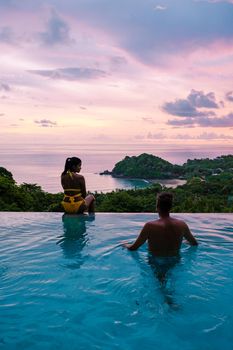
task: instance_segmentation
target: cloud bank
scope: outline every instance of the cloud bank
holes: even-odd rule
[[[82,80],[96,79],[105,77],[108,74],[104,71],[99,69],[88,68],[74,67],[70,67],[68,68],[64,68],[49,70],[28,70],[28,72],[52,79],[57,80],[77,81]]]
[[[192,127],[196,126],[201,127],[205,127],[222,128],[233,127],[233,113],[231,113],[227,115],[222,117],[216,117],[212,118],[208,117],[192,118],[187,118],[180,120],[168,120],[167,124],[170,125],[180,127]]]
[[[201,111],[196,108],[203,108],[218,109],[219,107],[216,101],[215,94],[212,92],[206,94],[202,91],[197,91],[193,89],[187,97],[186,99],[178,99],[174,102],[167,102],[163,104],[162,109],[165,112],[172,115],[183,117],[200,117],[214,115],[215,113],[211,111]]]
[[[215,94],[212,91],[206,94],[202,91],[198,91],[193,89],[187,97],[186,99],[178,99],[173,102],[167,102],[162,105],[162,110],[167,113],[174,116],[178,117],[182,117],[182,119],[172,119],[168,120],[167,124],[176,127],[192,127],[196,126],[201,127],[233,127],[233,113],[230,113],[224,116],[220,117],[216,116],[216,113],[211,110],[203,110],[203,108],[214,109],[224,108],[224,101],[216,102]],[[232,93],[230,92],[226,94],[226,98],[231,101]]]

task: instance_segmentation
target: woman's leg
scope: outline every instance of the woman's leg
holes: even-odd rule
[[[89,213],[93,213],[95,210],[95,197],[92,195],[90,194],[86,196],[85,201],[87,209]]]

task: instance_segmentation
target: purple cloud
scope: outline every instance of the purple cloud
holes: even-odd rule
[[[5,83],[0,83],[0,91],[2,91],[9,92],[11,89],[9,85]]]
[[[198,124],[201,126],[206,127],[233,127],[233,113],[231,113],[223,117],[219,118],[205,118],[198,120]]]
[[[75,67],[71,67],[69,68],[63,68],[51,70],[28,70],[28,72],[35,74],[52,79],[57,80],[77,81],[82,80],[96,79],[104,77],[107,75],[105,71],[98,69],[87,68]]]
[[[232,140],[233,138],[233,136],[223,134],[219,134],[212,132],[203,132],[202,134],[195,136],[190,135],[186,134],[180,134],[176,135],[175,139],[192,140],[228,140]]]
[[[189,101],[185,100],[177,100],[174,102],[169,102],[165,103],[162,107],[162,110],[167,113],[175,116],[184,117],[191,117],[191,118],[195,117],[199,117],[215,115],[215,113],[211,111],[198,111]]]
[[[34,123],[37,124],[42,127],[53,127],[57,126],[57,122],[54,122],[50,120],[46,119],[42,119],[40,120],[35,120]]]
[[[190,94],[188,95],[187,99],[191,104],[191,105],[195,107],[214,108],[219,108],[218,103],[217,105],[215,95],[212,91],[206,94],[205,95],[203,91],[199,91],[192,89]]]
[[[92,29],[96,29],[101,32],[105,32],[113,39],[114,43],[118,47],[127,51],[144,63],[162,65],[167,64],[169,57],[177,57],[184,52],[190,52],[210,46],[215,43],[231,43],[233,39],[233,1],[187,0],[163,0],[159,1],[125,0],[111,1],[111,6],[107,0],[69,1],[51,0],[47,5],[55,8],[66,17],[66,21],[53,11],[45,30],[39,34],[42,41],[45,45],[66,44],[71,42],[70,29],[68,18],[72,18],[73,22],[79,22]],[[20,13],[43,14],[46,2],[42,0],[32,1],[0,0],[0,6],[7,15],[14,8]],[[7,34],[9,39],[9,34],[5,33],[4,38]]]
[[[196,109],[199,108],[208,108],[215,109],[219,108],[218,104],[216,103],[215,94],[212,92],[206,94],[202,91],[198,91],[193,89],[187,97],[186,99],[178,99],[173,102],[167,102],[163,104],[162,109],[165,112],[169,114],[181,117],[186,117],[184,118],[191,117],[191,118],[198,117],[206,117],[215,115],[215,113],[211,111],[205,111]]]
[[[157,139],[167,139],[186,140],[233,140],[233,136],[224,134],[220,134],[212,132],[204,132],[196,136],[188,134],[183,134],[169,135],[161,133],[150,133],[150,132],[146,135],[136,135],[135,138],[141,140],[152,139],[156,140]]]
[[[228,101],[233,102],[233,91],[230,91],[226,93],[226,98]]]
[[[196,125],[196,119],[194,118],[185,118],[181,120],[174,119],[170,120],[169,119],[167,123],[168,125],[177,126],[188,126],[186,127],[194,126],[195,123]]]
[[[146,139],[150,139],[150,140],[154,139],[154,140],[158,139],[162,140],[160,139],[166,139],[166,136],[162,133],[161,132],[157,133],[152,133],[150,132],[146,135],[137,135],[136,134],[135,139],[141,140]]]
[[[70,30],[69,25],[54,12],[53,11],[52,15],[47,24],[47,29],[45,32],[39,33],[39,35],[43,43],[48,46],[60,44],[69,44],[73,42],[73,41],[70,36]]]
[[[205,132],[201,134],[196,137],[196,139],[213,140],[219,139],[226,140],[232,140],[233,138],[233,136],[223,134],[209,133]]]
[[[91,25],[93,23],[101,29],[111,33],[121,47],[128,51],[140,60],[147,64],[155,63],[162,66],[166,62],[165,58],[187,51],[191,52],[201,48],[205,48],[216,42],[233,40],[233,4],[225,1],[221,2],[217,2],[186,0],[163,0],[162,3],[155,4],[150,2],[135,0],[120,1],[111,2],[111,8],[109,5],[106,12],[106,0],[91,0],[87,2],[82,1],[71,6],[74,11],[83,18]],[[123,7],[126,11],[121,11]]]
[[[187,126],[212,127],[219,127],[223,128],[228,127],[233,127],[233,113],[231,113],[227,115],[222,117],[209,117],[191,118],[187,118],[180,120],[168,120],[167,124],[169,125],[176,126]]]
[[[195,107],[188,101],[179,99],[174,102],[167,102],[162,106],[162,110],[167,113],[173,115],[183,117],[193,117],[200,116],[202,115],[202,111],[201,114],[197,111]]]

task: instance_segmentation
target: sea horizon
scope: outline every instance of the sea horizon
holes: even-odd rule
[[[233,146],[229,145],[215,146],[215,148],[205,145],[188,145],[185,150],[179,145],[172,147],[168,145],[136,144],[90,144],[74,145],[69,144],[57,145],[36,144],[21,145],[9,145],[7,148],[1,147],[0,152],[0,166],[5,168],[11,172],[15,180],[18,184],[24,183],[32,183],[41,186],[44,191],[55,193],[63,191],[60,184],[60,175],[64,168],[65,159],[70,156],[78,156],[82,161],[82,173],[86,179],[87,190],[94,192],[106,192],[118,189],[141,188],[149,185],[147,182],[140,180],[119,179],[108,176],[99,175],[99,173],[105,170],[112,170],[115,164],[126,156],[136,156],[146,152],[162,158],[174,164],[183,164],[189,159],[212,158],[223,155],[233,154]]]

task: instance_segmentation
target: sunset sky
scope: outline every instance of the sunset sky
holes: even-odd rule
[[[208,0],[51,0],[0,0],[0,46],[1,50],[0,81],[0,120],[1,124],[0,145],[36,143],[56,144],[69,143],[138,143],[177,144],[204,143],[233,145],[233,1]]]

